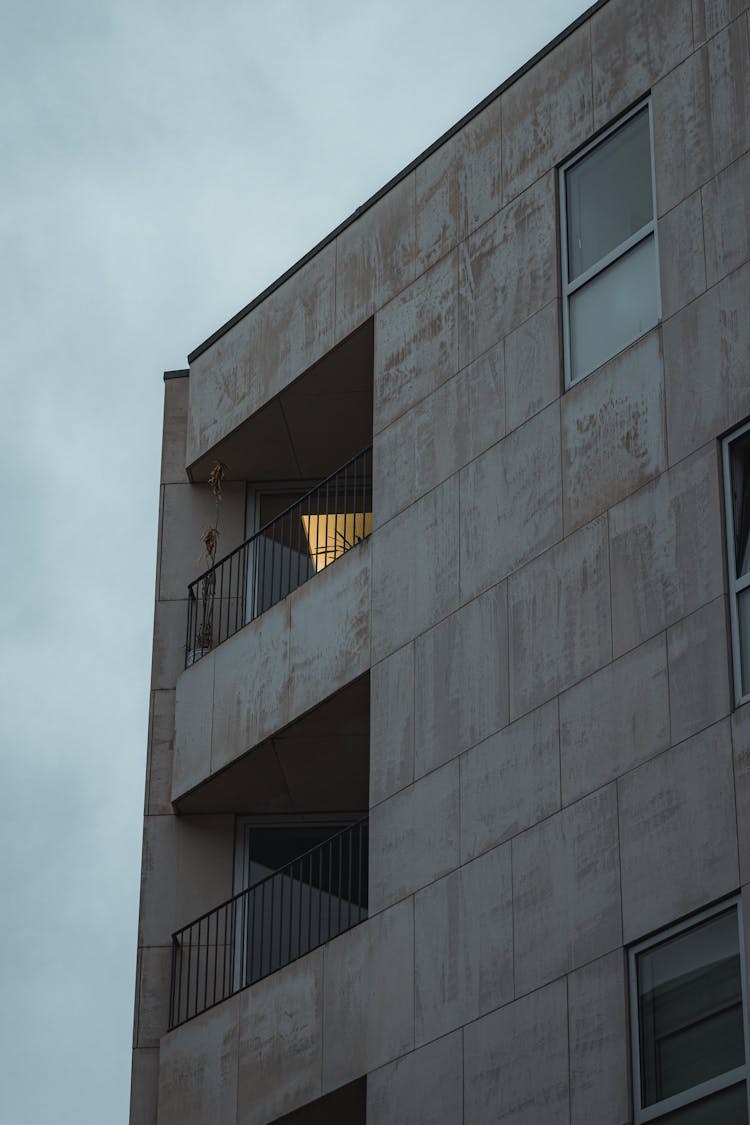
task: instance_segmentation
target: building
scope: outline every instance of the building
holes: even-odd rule
[[[188,358],[190,370],[167,374],[132,1091],[131,1125],[352,1125],[720,1123],[748,1122],[746,967],[750,847],[750,17],[747,0],[609,0],[599,3]],[[206,574],[195,560],[219,508],[220,549]],[[226,466],[219,502],[205,482],[217,462]]]

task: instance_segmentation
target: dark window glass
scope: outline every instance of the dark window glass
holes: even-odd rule
[[[643,109],[570,168],[566,174],[567,237],[568,241],[568,280],[572,281],[598,262],[653,219],[650,135],[648,109]]]
[[[639,954],[637,959],[642,1105],[649,1106],[744,1064],[744,1042],[740,962],[736,911],[730,910]]]

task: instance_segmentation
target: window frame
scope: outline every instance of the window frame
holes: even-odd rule
[[[571,368],[570,326],[570,299],[580,289],[649,237],[653,236],[655,259],[657,304],[655,324],[646,331],[651,331],[661,320],[662,315],[655,173],[655,157],[652,101],[650,95],[640,101],[561,165],[558,173],[560,208],[561,283],[563,314],[563,346],[565,390],[570,389],[622,351],[623,347],[617,347],[592,369],[574,377]],[[566,178],[569,170],[593,150],[606,143],[611,136],[645,108],[648,113],[651,169],[652,213],[651,220],[572,281],[569,280],[568,229],[568,216]],[[642,336],[636,336],[625,347],[629,346]]]
[[[750,572],[738,578],[736,572],[736,562],[734,546],[735,537],[730,455],[730,447],[732,443],[750,431],[750,419],[725,436],[722,442],[722,454],[726,542],[727,570],[729,593],[733,673],[735,706],[738,707],[750,700],[750,690],[743,694],[742,687],[742,663],[740,639],[738,603],[738,595],[750,586]],[[750,668],[747,676],[750,680]]]
[[[740,896],[734,896],[668,927],[630,947],[628,951],[628,988],[630,1007],[630,1039],[634,1125],[640,1125],[659,1120],[680,1109],[690,1106],[711,1095],[744,1082],[750,1122],[750,1071],[748,1059],[748,1046],[750,1042],[750,1026],[748,1021],[747,985],[742,904]],[[637,959],[640,954],[663,944],[678,935],[699,926],[712,918],[730,911],[734,912],[738,935],[745,1057],[744,1065],[737,1067],[646,1107],[642,1107],[638,979],[637,974]]]

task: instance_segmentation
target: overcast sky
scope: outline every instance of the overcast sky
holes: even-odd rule
[[[0,382],[2,522],[0,541],[0,1118],[3,1125],[123,1125],[127,1120],[157,512],[163,370],[186,366],[186,355],[586,8],[574,0],[462,0],[381,0],[380,4],[308,0],[0,0]]]

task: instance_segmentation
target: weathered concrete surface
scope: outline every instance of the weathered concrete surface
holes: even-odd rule
[[[664,382],[660,335],[657,328],[610,361],[594,377],[581,381],[564,394],[561,405],[564,512],[566,534],[588,522],[664,470],[666,461]],[[549,456],[554,465],[554,447],[550,442]]]
[[[459,545],[458,478],[452,477],[380,529],[372,538],[372,659],[377,661],[394,651],[458,607],[458,551]]]
[[[612,596],[612,626],[614,655],[618,656],[721,594],[723,590],[722,528],[716,447],[711,444],[675,467],[612,509],[609,517]]]
[[[415,1044],[419,1046],[469,1022],[513,999],[513,915],[510,844],[486,853],[419,892],[414,899],[415,929]]]
[[[560,695],[560,748],[563,803],[568,804],[618,777],[668,747],[670,743],[670,707],[667,668],[667,647],[662,633]]]
[[[372,667],[371,676],[370,788],[370,806],[375,805],[410,784],[414,778],[414,649],[411,643]]]
[[[507,202],[588,140],[594,131],[592,103],[592,86],[590,24],[584,24],[509,88],[502,96],[503,138],[503,170],[504,197]]]
[[[597,130],[608,124],[637,99],[644,96],[659,79],[674,69],[692,50],[692,23],[691,0],[661,0],[656,5],[650,0],[612,0],[591,19],[591,39],[593,74],[594,126]]]
[[[750,63],[746,20],[737,20],[689,57],[655,86],[653,93],[654,117],[654,143],[658,212],[663,213],[685,198],[745,152],[750,144]]]
[[[611,660],[611,634],[607,521],[605,517],[582,528],[510,576],[508,583],[510,668],[510,718],[522,715]]]
[[[508,839],[560,809],[560,762],[557,701],[553,700],[515,722],[465,753],[460,760],[461,806],[461,858],[465,861]]]
[[[235,996],[195,1018],[162,1039],[160,1049],[158,1125],[236,1125],[237,1117],[238,1020],[240,996]]]
[[[159,1072],[159,1049],[157,1048],[135,1049],[132,1055],[129,1125],[157,1125]]]
[[[411,894],[457,866],[459,857],[459,822],[458,761],[453,761],[422,778],[371,810],[369,828],[370,874],[369,905],[371,914]]]
[[[516,995],[529,991],[613,949],[622,944],[616,786],[609,785],[513,839],[514,962]]]
[[[569,1085],[566,986],[561,980],[503,1007],[466,1027],[464,1031],[464,1125],[487,1125],[491,1122],[530,1123],[542,1122],[546,1125],[569,1125]]]
[[[411,901],[406,901],[373,917],[326,945],[324,951],[324,1013],[323,1090],[328,1091],[379,1067],[412,1049],[414,1042],[413,906]]]
[[[696,191],[660,218],[658,225],[659,244],[665,248],[660,255],[662,317],[667,319],[706,290],[707,278],[706,252],[703,223],[703,211],[700,191]]]
[[[705,264],[707,285],[712,285],[740,266],[750,258],[750,152],[741,157],[703,187],[701,191],[704,235],[705,239]]]
[[[239,994],[239,1025],[237,1125],[264,1125],[322,1095],[323,1015],[323,949],[318,949]]]
[[[461,366],[466,365],[556,297],[558,272],[556,254],[555,187],[554,175],[550,172],[509,204],[465,241],[459,248],[459,359]]]
[[[668,751],[618,780],[622,885],[623,937],[628,943],[715,900],[737,888],[739,876],[730,726],[726,719],[674,749]]]
[[[417,639],[415,643],[414,708],[414,771],[416,778],[443,764],[508,723],[508,662],[507,591],[504,583],[485,592]],[[477,653],[484,654],[480,662],[476,658]]]
[[[562,377],[559,326],[559,306],[557,301],[553,301],[506,336],[504,341],[506,400],[506,426],[509,431],[522,424],[560,395]]]
[[[368,1075],[367,1084],[367,1125],[391,1125],[398,1121],[408,1121],[410,1125],[453,1125],[463,1119],[463,1062],[462,1037],[459,1031],[414,1051]]]
[[[593,1122],[610,1122],[614,1125],[625,1125],[630,1119],[629,1023],[627,1009],[627,984],[624,955],[619,949],[568,975],[571,1119],[571,1125],[589,1125]]]
[[[731,665],[728,630],[728,607],[723,596],[671,627],[667,635],[672,744],[680,742],[729,714],[731,709]]]
[[[561,538],[562,530],[560,463],[560,416],[558,404],[552,404],[479,457],[463,470],[460,477],[460,563],[462,600],[468,599],[497,582]]]
[[[406,289],[377,314],[375,329],[375,392],[373,425],[376,433],[433,391],[457,370],[457,258],[455,253],[445,258]]]
[[[340,234],[336,241],[336,305],[335,340],[342,339],[415,279],[416,246],[414,174],[398,184],[355,223]]]

